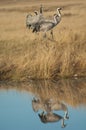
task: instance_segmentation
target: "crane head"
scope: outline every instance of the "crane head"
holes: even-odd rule
[[[59,9],[59,11],[63,9],[61,8],[57,8],[57,12]]]
[[[38,11],[34,11],[35,15],[38,15]]]

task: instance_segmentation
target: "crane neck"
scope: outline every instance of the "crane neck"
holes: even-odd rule
[[[61,13],[59,9],[57,9],[57,13],[59,17],[61,17]]]
[[[61,20],[61,13],[59,9],[57,9],[57,14],[54,18],[55,24],[58,24]]]
[[[43,12],[43,6],[41,4],[40,10],[40,14],[44,13]]]
[[[54,24],[56,25],[58,23],[57,16],[58,15],[54,16]]]

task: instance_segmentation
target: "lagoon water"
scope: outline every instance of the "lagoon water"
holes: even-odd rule
[[[0,85],[0,130],[53,130],[60,130],[65,129],[61,127],[61,120],[54,122],[48,122],[46,123],[42,122],[38,115],[43,112],[44,107],[50,103],[51,101],[52,109],[52,113],[56,113],[54,114],[59,115],[62,117],[64,117],[64,110],[54,110],[53,106],[56,105],[55,103],[57,103],[57,108],[58,107],[60,103],[60,107],[64,103],[67,109],[68,109],[68,113],[69,119],[68,119],[64,121],[66,125],[65,130],[86,130],[86,82],[85,78],[84,80],[79,79],[81,80],[71,80],[55,82],[39,81],[34,81],[36,82],[31,81],[27,83],[5,83],[1,82]],[[39,111],[35,111],[33,107],[33,100],[36,104],[38,99],[41,102],[37,104],[36,109]],[[47,110],[45,108],[45,114],[47,114]],[[38,105],[41,104],[41,106]],[[49,105],[47,108],[48,109]]]

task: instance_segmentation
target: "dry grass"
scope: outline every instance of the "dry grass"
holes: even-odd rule
[[[62,16],[62,20],[60,24],[55,28],[54,29],[54,40],[51,39],[48,31],[47,38],[48,39],[43,39],[42,37],[42,33],[38,34],[34,34],[25,27],[25,19],[28,12],[32,12],[34,10],[38,8],[38,6],[36,2],[29,2],[27,5],[27,2],[21,2],[21,4],[17,3],[17,2],[0,6],[0,78],[1,80],[5,79],[24,80],[28,80],[29,78],[36,79],[46,79],[62,77],[82,76],[86,76],[86,21],[86,13],[85,15],[86,9],[86,4],[85,0],[82,1],[78,0],[70,1],[66,1],[66,3],[62,0],[61,2],[55,1],[49,3],[47,2],[39,2],[39,7],[41,3],[43,3],[44,7],[44,14],[47,18],[51,16],[55,13],[55,9],[59,6],[63,7]]]

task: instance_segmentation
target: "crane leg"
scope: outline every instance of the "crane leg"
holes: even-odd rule
[[[50,33],[52,38],[53,39],[54,39],[53,32],[53,31],[52,29]]]

